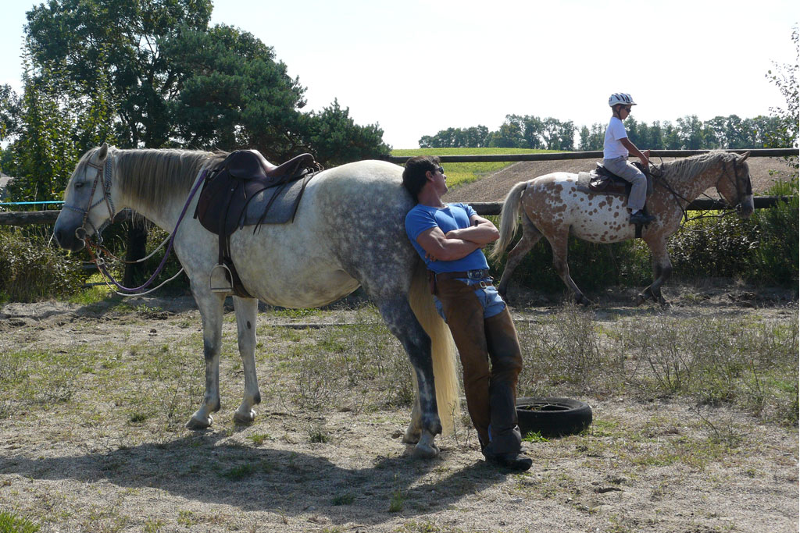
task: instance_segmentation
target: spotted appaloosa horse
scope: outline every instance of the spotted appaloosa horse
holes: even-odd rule
[[[620,196],[594,193],[578,187],[578,174],[557,172],[516,184],[508,194],[502,207],[499,239],[496,243],[490,257],[497,259],[509,245],[520,219],[523,226],[522,238],[509,254],[498,289],[501,294],[505,294],[513,272],[529,250],[544,236],[552,246],[554,268],[567,286],[573,292],[577,303],[589,303],[570,276],[567,257],[569,235],[594,243],[613,243],[635,238],[635,226],[630,224],[626,198]],[[656,178],[654,191],[647,201],[647,210],[656,220],[643,228],[641,237],[652,251],[655,281],[637,296],[637,306],[650,298],[664,305],[665,301],[661,293],[661,287],[671,274],[672,267],[667,250],[667,240],[679,227],[687,205],[710,187],[714,187],[730,206],[739,206],[740,217],[749,217],[754,210],[751,181],[746,160],[749,153],[740,156],[732,152],[716,151],[661,165],[661,177]]]
[[[349,294],[361,285],[375,303],[391,332],[400,340],[413,365],[417,395],[404,441],[416,443],[416,454],[429,457],[439,453],[433,438],[449,427],[458,408],[459,389],[455,364],[455,351],[449,331],[436,312],[427,286],[425,266],[406,237],[403,219],[414,203],[402,185],[402,167],[382,161],[362,161],[323,171],[308,182],[293,223],[261,226],[257,232],[246,229],[234,232],[230,239],[231,256],[245,288],[254,298],[233,297],[238,331],[238,343],[244,370],[244,397],[234,416],[237,422],[251,423],[256,415],[252,407],[261,401],[255,363],[257,300],[274,305],[299,308],[322,306]],[[188,196],[203,170],[221,161],[226,154],[172,150],[120,150],[104,146],[87,151],[76,167],[65,192],[65,206],[55,223],[54,236],[61,247],[78,251],[120,208],[130,208],[169,232],[175,232],[174,248],[187,275],[202,318],[206,375],[205,393],[201,404],[186,426],[204,429],[212,424],[211,413],[220,410],[219,367],[225,294],[210,291],[209,275],[218,260],[218,239],[192,217],[199,194],[186,206]],[[181,210],[189,213],[178,226]]]

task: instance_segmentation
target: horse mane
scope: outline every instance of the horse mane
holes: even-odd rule
[[[122,194],[126,199],[158,209],[168,204],[176,195],[185,197],[196,180],[200,171],[204,168],[224,158],[228,153],[172,149],[119,149],[109,148],[109,157],[113,156],[115,178]],[[99,148],[94,148],[85,154],[78,164],[77,170],[83,170]]]
[[[732,161],[738,156],[734,153],[717,150],[706,153],[665,163],[663,165],[663,177],[667,179],[672,178],[679,178],[690,179],[697,176],[719,162]]]

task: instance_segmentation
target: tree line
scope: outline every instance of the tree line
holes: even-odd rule
[[[669,121],[639,122],[632,117],[626,120],[626,130],[632,142],[643,149],[689,150],[790,147],[796,139],[796,126],[794,131],[787,127],[787,122],[780,116],[761,116],[743,119],[736,115],[718,116],[703,122],[696,115],[678,118],[675,124]],[[591,127],[583,126],[579,128],[571,121],[563,122],[551,117],[543,118],[527,115],[512,115],[506,115],[505,120],[497,131],[489,131],[487,127],[481,125],[467,128],[449,128],[431,136],[424,136],[419,140],[420,148],[478,147],[523,148],[565,151],[597,151],[603,148],[606,124],[595,123]]]
[[[326,166],[388,154],[390,149],[383,141],[383,131],[377,124],[357,125],[336,99],[321,111],[303,112],[305,87],[287,74],[287,66],[276,58],[273,50],[251,34],[223,24],[210,26],[212,0],[51,0],[28,10],[22,54],[24,65],[22,94],[16,94],[8,85],[0,86],[0,140],[7,144],[0,154],[0,170],[16,177],[11,188],[12,197],[19,200],[49,200],[59,197],[80,155],[105,141],[120,148],[181,148],[230,151],[242,148],[256,148],[274,163],[308,151]]]

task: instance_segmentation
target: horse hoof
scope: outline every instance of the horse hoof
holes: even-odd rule
[[[234,415],[234,422],[238,424],[250,424],[254,422],[256,414],[255,410],[251,409],[243,413],[237,410]]]
[[[414,454],[417,457],[427,459],[437,457],[440,451],[434,442],[435,436],[427,431],[425,431],[422,435],[415,447]]]
[[[187,422],[186,427],[192,430],[199,430],[206,429],[212,425],[213,419],[210,415],[204,418],[194,416]]]
[[[414,456],[419,458],[428,459],[437,457],[440,452],[439,448],[434,444],[428,445],[421,442],[415,446],[414,452]]]

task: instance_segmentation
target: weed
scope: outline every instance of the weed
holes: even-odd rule
[[[348,493],[344,494],[335,496],[332,500],[332,505],[337,506],[348,505],[352,504],[355,500],[355,496],[351,494]]]
[[[19,517],[12,513],[4,511],[0,511],[0,532],[7,533],[34,533],[40,530],[39,526],[24,518]]]
[[[394,513],[400,512],[404,509],[405,503],[408,497],[407,492],[398,490],[392,494],[389,506],[389,512]]]

